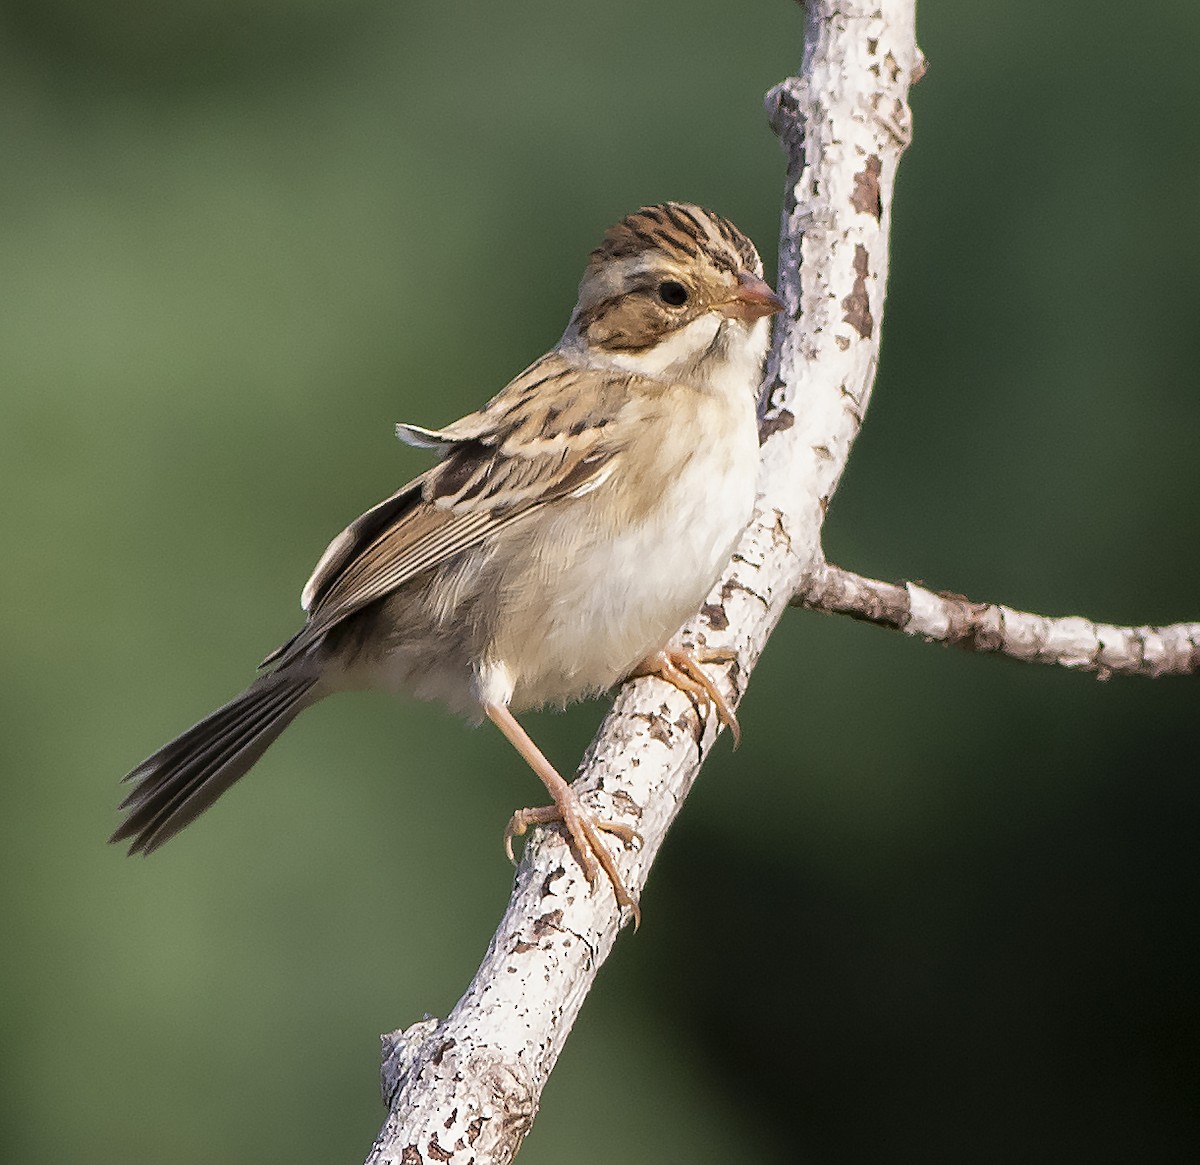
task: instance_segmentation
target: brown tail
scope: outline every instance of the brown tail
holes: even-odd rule
[[[129,853],[151,853],[190,823],[246,772],[310,701],[307,697],[316,680],[316,676],[288,674],[287,668],[259,678],[244,692],[153,754],[124,778],[135,786],[119,807],[129,814],[109,840],[115,842],[131,839]]]

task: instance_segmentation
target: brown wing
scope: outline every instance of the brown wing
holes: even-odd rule
[[[605,480],[615,458],[625,446],[631,418],[625,417],[629,380],[604,385],[610,399],[596,400],[596,378],[552,352],[521,374],[482,409],[438,431],[398,426],[402,439],[443,452],[440,464],[358,518],[330,544],[305,588],[302,598],[310,620],[298,635],[263,662],[280,662],[304,650],[340,621],[458,553],[480,543],[551,502],[598,487]]]
[[[302,610],[309,611],[351,560],[390,526],[401,520],[419,504],[425,474],[404,486],[396,493],[365,512],[341,532],[329,545],[318,562],[304,588],[301,599]]]

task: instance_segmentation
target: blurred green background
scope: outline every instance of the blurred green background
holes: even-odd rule
[[[587,253],[608,223],[641,203],[672,197],[712,204],[775,254],[783,160],[760,112],[761,93],[799,65],[802,12],[788,1],[500,5],[331,0],[9,0],[0,6],[0,473],[3,810],[0,814],[0,1158],[7,1162],[359,1161],[380,1125],[376,1033],[449,1010],[475,968],[510,888],[499,833],[536,784],[498,735],[380,695],[335,700],[304,716],[243,785],[159,856],[133,862],[108,846],[121,773],[246,682],[257,660],[298,625],[298,589],[332,533],[427,462],[390,435],[396,419],[439,425],[474,407],[559,336]],[[744,746],[717,748],[649,883],[642,932],[620,940],[550,1085],[522,1162],[1181,1161],[1195,1159],[1200,1031],[1198,680],[1110,681],[955,653],[856,624],[795,612],[777,632],[743,706]],[[910,578],[1040,611],[1139,623],[1200,618],[1197,184],[1200,179],[1200,7],[1187,2],[930,3],[919,14],[931,72],[913,94],[917,137],[899,178],[883,362],[871,413],[827,525],[830,558],[881,578]],[[530,723],[551,756],[573,766],[602,715],[598,702]]]

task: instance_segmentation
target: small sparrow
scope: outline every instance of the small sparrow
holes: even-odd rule
[[[401,440],[440,455],[438,464],[359,517],[328,546],[303,591],[304,627],[262,663],[267,668],[244,692],[152,755],[124,778],[135,785],[120,807],[128,814],[110,841],[130,840],[130,852],[150,853],[180,831],[241,777],[304,708],[339,690],[379,687],[446,704],[472,719],[493,721],[544,783],[554,804],[515,812],[504,835],[506,848],[532,825],[561,822],[590,882],[605,871],[621,905],[639,912],[600,834],[633,841],[634,830],[593,816],[517,722],[513,712],[592,696],[634,675],[658,674],[716,712],[737,733],[733,712],[691,652],[665,646],[710,591],[752,515],[759,454],[756,406],[772,315],[784,306],[763,278],[762,263],[752,242],[725,218],[691,204],[666,203],[642,208],[608,230],[581,279],[578,302],[561,341],[479,410],[439,430],[399,424]]]

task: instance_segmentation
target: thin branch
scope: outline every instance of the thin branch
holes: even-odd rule
[[[779,291],[789,310],[777,329],[761,416],[763,448],[758,510],[729,567],[696,620],[681,631],[682,641],[733,653],[723,681],[735,704],[769,635],[806,579],[823,571],[820,528],[867,406],[875,373],[888,265],[887,240],[896,167],[909,136],[908,87],[923,65],[914,34],[914,0],[808,0],[802,76],[786,81],[768,96],[768,112],[788,157],[788,177],[780,251]],[[384,1090],[391,1111],[368,1159],[369,1165],[435,1163],[490,1165],[512,1161],[536,1114],[539,1098],[587,992],[623,924],[607,881],[589,887],[558,831],[538,830],[522,861],[508,909],[471,986],[444,1022],[431,1020],[385,1039]],[[598,815],[635,825],[644,844],[616,855],[624,883],[639,895],[662,841],[717,737],[716,725],[700,723],[688,699],[662,681],[646,677],[624,686],[581,768],[575,787]],[[646,903],[646,925],[653,925],[653,903]]]
[[[1179,623],[1161,627],[1131,627],[1097,623],[1078,616],[1046,617],[997,604],[976,602],[950,592],[935,592],[912,582],[893,584],[868,578],[828,563],[823,571],[810,576],[792,601],[794,605],[830,614],[839,614],[972,651],[1005,655],[1017,659],[1096,673],[1101,680],[1114,675],[1188,675],[1200,672],[1200,623]]]

